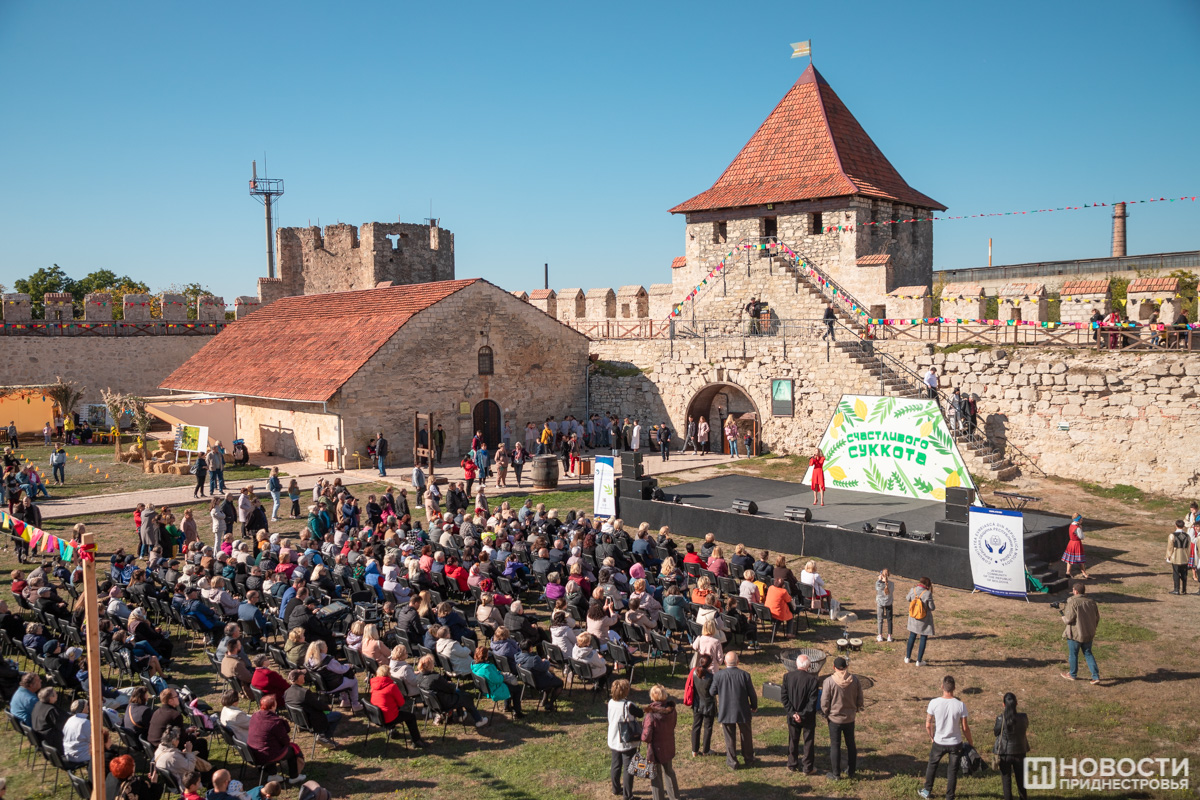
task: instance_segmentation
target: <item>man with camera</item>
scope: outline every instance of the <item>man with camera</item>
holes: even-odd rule
[[[1068,680],[1077,680],[1079,651],[1083,652],[1091,677],[1091,684],[1096,685],[1101,683],[1097,664],[1092,652],[1092,644],[1099,621],[1099,610],[1095,601],[1085,596],[1086,586],[1081,582],[1075,582],[1072,587],[1072,595],[1059,611],[1066,626],[1063,636],[1068,642],[1068,659],[1069,673],[1061,673],[1061,677]],[[1051,607],[1058,609],[1059,603],[1052,603]]]

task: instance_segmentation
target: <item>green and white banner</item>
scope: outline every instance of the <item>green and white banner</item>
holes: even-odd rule
[[[923,499],[944,501],[947,487],[975,488],[937,402],[931,399],[908,399],[891,397],[843,395],[819,445],[826,459],[824,469],[827,486]],[[811,484],[812,470],[811,465],[804,479],[805,484]]]

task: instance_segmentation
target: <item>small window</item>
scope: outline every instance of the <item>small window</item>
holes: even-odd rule
[[[793,379],[774,379],[772,383],[772,416],[794,416]]]
[[[815,235],[823,233],[823,226],[822,215],[820,212],[812,214],[812,229],[811,233]]]
[[[778,226],[777,217],[765,217],[763,221],[763,236],[771,238],[777,237],[778,233]]]
[[[494,374],[494,367],[493,350],[488,346],[482,346],[478,352],[478,373],[481,375],[490,375]]]
[[[719,244],[724,244],[727,239],[727,223],[723,221],[713,223],[713,242]]]

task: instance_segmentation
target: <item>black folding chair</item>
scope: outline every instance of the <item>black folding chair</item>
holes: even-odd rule
[[[315,730],[309,723],[305,710],[301,707],[289,704],[286,707],[289,717],[299,730],[311,734],[312,738],[312,747],[310,756],[310,760],[315,754],[317,740],[318,734]]]
[[[427,711],[431,715],[441,715],[443,719],[442,724],[442,739],[444,740],[447,728],[451,720],[452,715],[456,713],[453,709],[446,708],[440,701],[436,693],[421,687],[420,692],[422,699]],[[464,720],[462,724],[467,727],[468,723]]]
[[[384,723],[383,710],[364,699],[362,702],[365,719],[364,732],[364,747],[369,739],[370,731],[372,726],[380,728],[385,734],[385,744],[381,757],[387,753],[387,744],[392,738],[393,731],[400,730],[406,750],[408,746],[406,729],[399,727],[401,722],[399,717],[391,723]]]

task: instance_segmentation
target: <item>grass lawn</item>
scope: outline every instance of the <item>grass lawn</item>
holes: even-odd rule
[[[190,475],[175,475],[144,472],[140,463],[119,463],[114,461],[114,446],[110,444],[76,445],[67,448],[68,459],[65,468],[67,483],[62,488],[51,485],[52,471],[49,463],[50,449],[42,446],[39,439],[36,444],[24,443],[18,452],[21,457],[39,468],[46,481],[52,498],[63,498],[122,493],[147,489],[194,485],[194,477]],[[269,474],[268,470],[251,464],[236,466],[231,464],[225,468],[226,481],[264,478]],[[130,441],[125,437],[123,449],[127,449]]]
[[[1184,757],[1198,753],[1200,727],[1188,701],[1200,693],[1197,626],[1189,623],[1200,608],[1200,598],[1166,596],[1170,583],[1162,562],[1166,516],[1143,509],[1129,509],[1121,499],[1096,496],[1087,499],[1090,593],[1100,604],[1102,622],[1095,649],[1105,683],[1100,686],[1062,681],[1066,650],[1058,617],[1041,597],[1026,603],[937,587],[936,636],[929,642],[929,667],[904,665],[904,611],[897,607],[896,643],[874,642],[874,573],[823,562],[819,568],[834,594],[861,618],[846,625],[813,619],[800,641],[832,653],[844,627],[865,642],[862,652],[852,655],[852,671],[867,679],[866,708],[858,717],[859,781],[793,775],[785,770],[787,731],[780,705],[763,700],[753,726],[759,767],[732,773],[721,758],[690,758],[690,711],[680,704],[676,766],[683,797],[710,800],[745,794],[756,798],[847,797],[885,800],[916,797],[928,751],[923,712],[945,673],[955,674],[970,715],[976,746],[987,759],[992,743],[991,726],[1004,691],[1015,691],[1030,718],[1033,755],[1073,757]],[[500,800],[609,799],[604,703],[576,690],[556,718],[533,712],[519,723],[500,713],[480,732],[451,727],[445,741],[419,753],[384,744],[378,731],[364,744],[365,727],[356,719],[343,725],[338,751],[320,749],[305,771],[341,798],[482,798]],[[43,798],[51,794],[38,772],[25,769],[13,732],[0,732],[0,773],[8,777],[12,797]],[[97,534],[101,555],[135,542],[129,513],[84,519]],[[222,686],[196,652],[174,668],[173,680],[186,683],[213,703]],[[634,701],[645,704],[652,683],[663,682],[678,700],[682,697],[685,673],[660,664],[637,670]],[[783,677],[778,653],[796,643],[782,639],[743,660],[758,686]],[[957,793],[963,798],[999,798],[999,774],[989,770],[984,777],[960,780]],[[1052,510],[1071,511],[1079,498],[1078,488],[1047,483],[1034,489]],[[590,490],[534,496],[562,513],[590,504]],[[817,768],[828,769],[828,733],[817,725]],[[1124,793],[1120,797],[1186,797],[1187,792]],[[16,567],[13,553],[0,551],[0,575]],[[915,576],[897,578],[897,605]],[[77,519],[50,521],[49,530],[65,530]],[[381,489],[382,483],[353,487],[360,496]],[[302,520],[278,523],[284,532],[299,531]],[[213,747],[214,763],[224,767],[224,746]],[[635,787],[640,798],[650,796],[647,784]],[[934,795],[944,793],[944,768]],[[1055,792],[1040,796],[1084,796],[1080,793]],[[309,736],[300,734],[299,742],[308,752]]]

